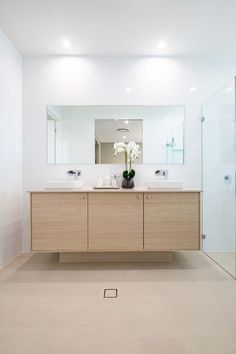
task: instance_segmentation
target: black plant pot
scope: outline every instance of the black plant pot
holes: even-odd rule
[[[124,178],[123,179],[122,184],[122,188],[127,188],[127,189],[129,188],[130,189],[134,187],[134,180],[132,179],[128,180]]]

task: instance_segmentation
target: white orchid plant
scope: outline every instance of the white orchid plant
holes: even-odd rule
[[[116,142],[113,147],[115,157],[119,153],[124,153],[125,161],[125,170],[123,173],[123,177],[127,180],[131,180],[135,175],[135,171],[132,167],[132,163],[134,163],[136,159],[140,156],[141,152],[139,148],[139,145],[134,142],[130,142],[126,144],[123,142]]]

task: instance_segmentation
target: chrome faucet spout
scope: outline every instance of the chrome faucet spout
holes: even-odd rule
[[[81,175],[81,170],[70,170],[66,172],[66,174],[71,176],[78,177]]]
[[[156,176],[162,176],[166,178],[164,179],[168,179],[168,170],[156,170],[155,173]]]

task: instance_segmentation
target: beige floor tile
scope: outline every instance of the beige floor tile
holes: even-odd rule
[[[0,354],[76,354],[101,354],[201,354],[236,354],[236,282],[205,256],[198,252],[177,252],[172,263],[94,264],[59,264],[57,254],[38,254],[21,256],[0,272]],[[118,299],[103,299],[104,288],[118,288]]]
[[[12,336],[12,338],[1,338],[0,343],[0,353],[3,354],[38,354],[39,352],[39,340],[34,338],[27,338],[29,337],[24,338],[20,338],[16,337],[16,338]]]
[[[47,322],[44,328],[44,336],[56,336],[69,337],[76,338],[79,332],[82,337],[103,337],[112,338],[117,336],[121,338],[150,337],[168,335],[173,319],[168,309],[160,305],[155,306],[148,304],[123,304],[111,299],[104,299],[104,304],[86,305],[66,305],[63,307],[51,308]]]
[[[25,304],[23,305],[18,302],[14,304],[0,304],[0,340],[7,337],[11,338],[14,337],[39,337],[47,319],[48,318],[49,306],[43,306],[39,304],[37,306],[27,305]]]
[[[170,337],[162,338],[131,338],[96,338],[87,337],[71,338],[49,337],[45,337],[43,338],[26,338],[4,339],[0,341],[0,353],[3,354],[74,354],[125,354],[192,354],[235,354],[236,347],[235,342],[229,337],[223,337],[219,339],[209,338],[188,338],[178,339]]]
[[[23,338],[17,338],[13,341],[8,339],[0,341],[0,353],[3,354],[76,354],[135,354],[158,354],[156,353],[165,354],[186,354],[184,346],[179,340],[171,338],[161,339],[156,339],[152,338],[148,339],[142,339],[136,338],[132,339],[118,338],[73,338],[66,339],[58,337],[47,337],[39,339]]]
[[[218,338],[217,337],[211,338],[213,337],[207,338],[208,337],[195,339],[187,338],[184,341],[184,346],[186,353],[191,354],[235,354],[236,352],[236,340],[231,337],[227,336]]]

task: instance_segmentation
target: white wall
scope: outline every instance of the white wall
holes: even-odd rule
[[[185,105],[186,110],[185,129],[185,164],[168,166],[149,165],[137,166],[135,181],[136,185],[144,185],[147,179],[153,178],[155,168],[168,168],[170,178],[184,179],[184,187],[201,188],[201,125],[200,120],[201,104],[226,81],[236,73],[236,62],[232,59],[227,61],[223,58],[201,58],[189,59],[183,58],[127,57],[108,58],[70,57],[28,57],[23,60],[23,109],[24,131],[24,224],[23,251],[29,250],[29,197],[26,190],[43,188],[46,179],[64,178],[66,170],[76,166],[47,166],[46,134],[46,105],[107,105],[111,104],[180,105]],[[121,170],[122,166],[104,166],[82,165],[77,167],[82,170],[82,178],[87,186],[94,184],[97,176]],[[197,86],[197,91],[192,93],[188,89],[193,86]],[[125,87],[131,87],[132,91],[127,93]]]
[[[22,113],[22,61],[21,56],[5,35],[0,30],[0,267],[7,263],[20,253],[21,247],[22,211]]]

